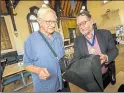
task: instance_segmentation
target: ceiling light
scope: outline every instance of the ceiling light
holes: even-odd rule
[[[49,4],[49,1],[48,0],[44,0],[44,1],[45,4]]]
[[[86,9],[85,8],[85,6],[82,6],[82,10]]]

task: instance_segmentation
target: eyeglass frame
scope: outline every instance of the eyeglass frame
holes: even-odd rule
[[[48,21],[41,19],[43,18],[38,18],[44,21],[44,23],[45,21],[47,25],[50,25],[53,23],[55,24],[59,22],[56,20],[57,21],[49,20]],[[49,24],[48,23],[48,22],[52,22]]]
[[[80,22],[82,23],[77,24],[77,27],[80,28],[82,26],[86,25],[88,21],[91,21],[89,20],[85,21]]]

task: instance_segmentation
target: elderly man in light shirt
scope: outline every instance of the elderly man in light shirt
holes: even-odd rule
[[[57,24],[57,20],[56,13],[51,9],[45,6],[43,6],[38,10],[37,17],[38,15],[37,20],[40,26],[40,28],[39,32],[34,32],[31,34],[29,36],[25,42],[24,47],[24,65],[27,71],[30,71],[32,74],[34,88],[35,92],[55,92],[62,89],[62,83],[61,72],[58,60],[55,57],[49,48],[44,40],[40,35],[39,33],[42,33],[44,37],[45,37],[52,47],[56,53],[58,55],[59,59],[64,56],[64,50],[63,43],[61,35],[57,32],[55,32],[55,28]]]

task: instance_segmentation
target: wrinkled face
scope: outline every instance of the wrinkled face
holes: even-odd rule
[[[77,26],[82,34],[85,35],[89,34],[89,32],[93,31],[93,20],[92,19],[87,17],[88,16],[82,15],[84,16],[78,16],[77,19]]]
[[[40,27],[44,29],[47,33],[53,33],[55,30],[55,28],[57,24],[57,18],[55,14],[51,11],[47,13],[46,14],[44,18],[44,20],[41,16],[39,19],[41,19],[39,21]]]

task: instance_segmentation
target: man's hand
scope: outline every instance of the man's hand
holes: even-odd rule
[[[38,74],[40,79],[44,79],[45,80],[50,77],[50,75],[47,69],[45,68],[40,68],[39,74]]]
[[[102,64],[106,61],[103,60],[101,60],[101,64]]]
[[[33,65],[30,65],[25,67],[26,70],[31,72],[34,73],[38,74],[40,79],[46,79],[50,77],[50,75],[47,69],[42,67],[38,67]]]
[[[105,63],[104,62],[108,60],[107,56],[101,53],[100,56],[101,64]]]

